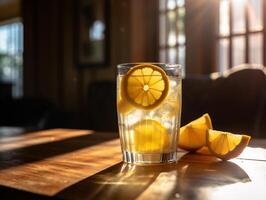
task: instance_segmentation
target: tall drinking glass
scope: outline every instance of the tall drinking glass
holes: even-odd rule
[[[181,66],[175,64],[153,63],[129,63],[118,65],[117,86],[117,107],[119,130],[123,160],[128,163],[145,164],[166,163],[176,161],[176,156],[178,137],[180,125],[181,105]]]

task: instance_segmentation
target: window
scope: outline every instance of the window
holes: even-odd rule
[[[159,17],[159,59],[161,62],[174,63],[178,63],[185,67],[185,28],[184,24],[185,10],[185,0],[160,0],[159,3],[160,14]]]
[[[234,66],[244,63],[263,64],[263,0],[220,0],[219,11],[219,22],[218,45],[218,71],[223,71]]]
[[[12,93],[13,97],[18,97],[22,96],[23,92],[22,87],[23,76],[22,71],[22,66],[23,44],[23,27],[21,22],[15,21],[17,22],[8,23],[0,25],[0,82],[7,82],[12,84]]]

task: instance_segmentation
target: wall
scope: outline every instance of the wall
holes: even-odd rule
[[[186,46],[186,73],[189,75],[208,74],[216,70],[215,64],[216,60],[216,31],[219,29],[216,27],[218,24],[218,18],[217,14],[219,9],[219,0],[186,0],[186,9],[185,22]]]
[[[10,20],[12,18],[20,17],[21,14],[20,3],[22,1],[18,0],[4,0],[0,1],[0,21]]]
[[[116,72],[116,65],[120,63],[142,61],[158,61],[158,9],[157,0],[109,0],[110,24],[110,63],[107,68],[97,69],[78,69],[74,59],[74,44],[76,41],[75,34],[78,30],[75,30],[75,0],[68,0],[62,1],[56,0],[23,0],[22,5],[25,34],[24,39],[24,94],[27,96],[47,98],[62,108],[71,111],[83,111],[86,107],[88,86],[92,81],[107,80],[115,80]],[[217,14],[218,4],[218,0],[186,0],[186,72],[189,74],[207,74],[211,72],[215,69],[215,35],[217,20],[214,16]]]
[[[22,5],[24,22],[25,34],[24,39],[25,43],[24,64],[24,94],[28,96],[47,98],[61,107],[67,110],[78,110],[82,111],[86,106],[87,96],[87,90],[90,82],[100,80],[114,80],[116,75],[116,65],[119,63],[139,61],[155,60],[155,56],[154,49],[156,46],[155,40],[156,34],[150,35],[145,33],[157,33],[153,29],[149,29],[147,26],[155,27],[155,17],[151,17],[151,9],[155,9],[155,6],[148,6],[148,4],[154,5],[155,1],[129,0],[111,0],[109,9],[110,13],[110,64],[107,68],[97,69],[77,69],[74,58],[75,26],[75,0],[56,1],[50,0],[24,0]],[[143,9],[143,14],[139,16],[139,9]],[[143,22],[139,26],[139,20]],[[145,49],[144,46],[151,47]]]

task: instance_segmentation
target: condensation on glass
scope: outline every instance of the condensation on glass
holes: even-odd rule
[[[184,25],[185,17],[185,0],[159,0],[159,13],[160,11],[159,20],[159,58],[160,62],[175,63],[179,63],[185,66],[185,44],[186,40],[185,33],[185,23]],[[184,75],[184,71],[185,67],[183,67],[182,75]]]

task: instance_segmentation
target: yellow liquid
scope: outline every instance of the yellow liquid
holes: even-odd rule
[[[135,155],[134,160],[138,159],[143,160],[143,156],[148,158],[148,163],[156,162],[156,161],[160,162],[162,155],[173,154],[176,152],[177,146],[178,135],[180,124],[181,100],[181,79],[178,77],[168,76],[169,82],[169,90],[165,99],[157,106],[151,109],[146,110],[136,107],[129,102],[127,100],[121,93],[121,81],[123,77],[122,75],[118,75],[117,80],[117,105],[120,139],[123,153],[125,159],[125,154]]]

